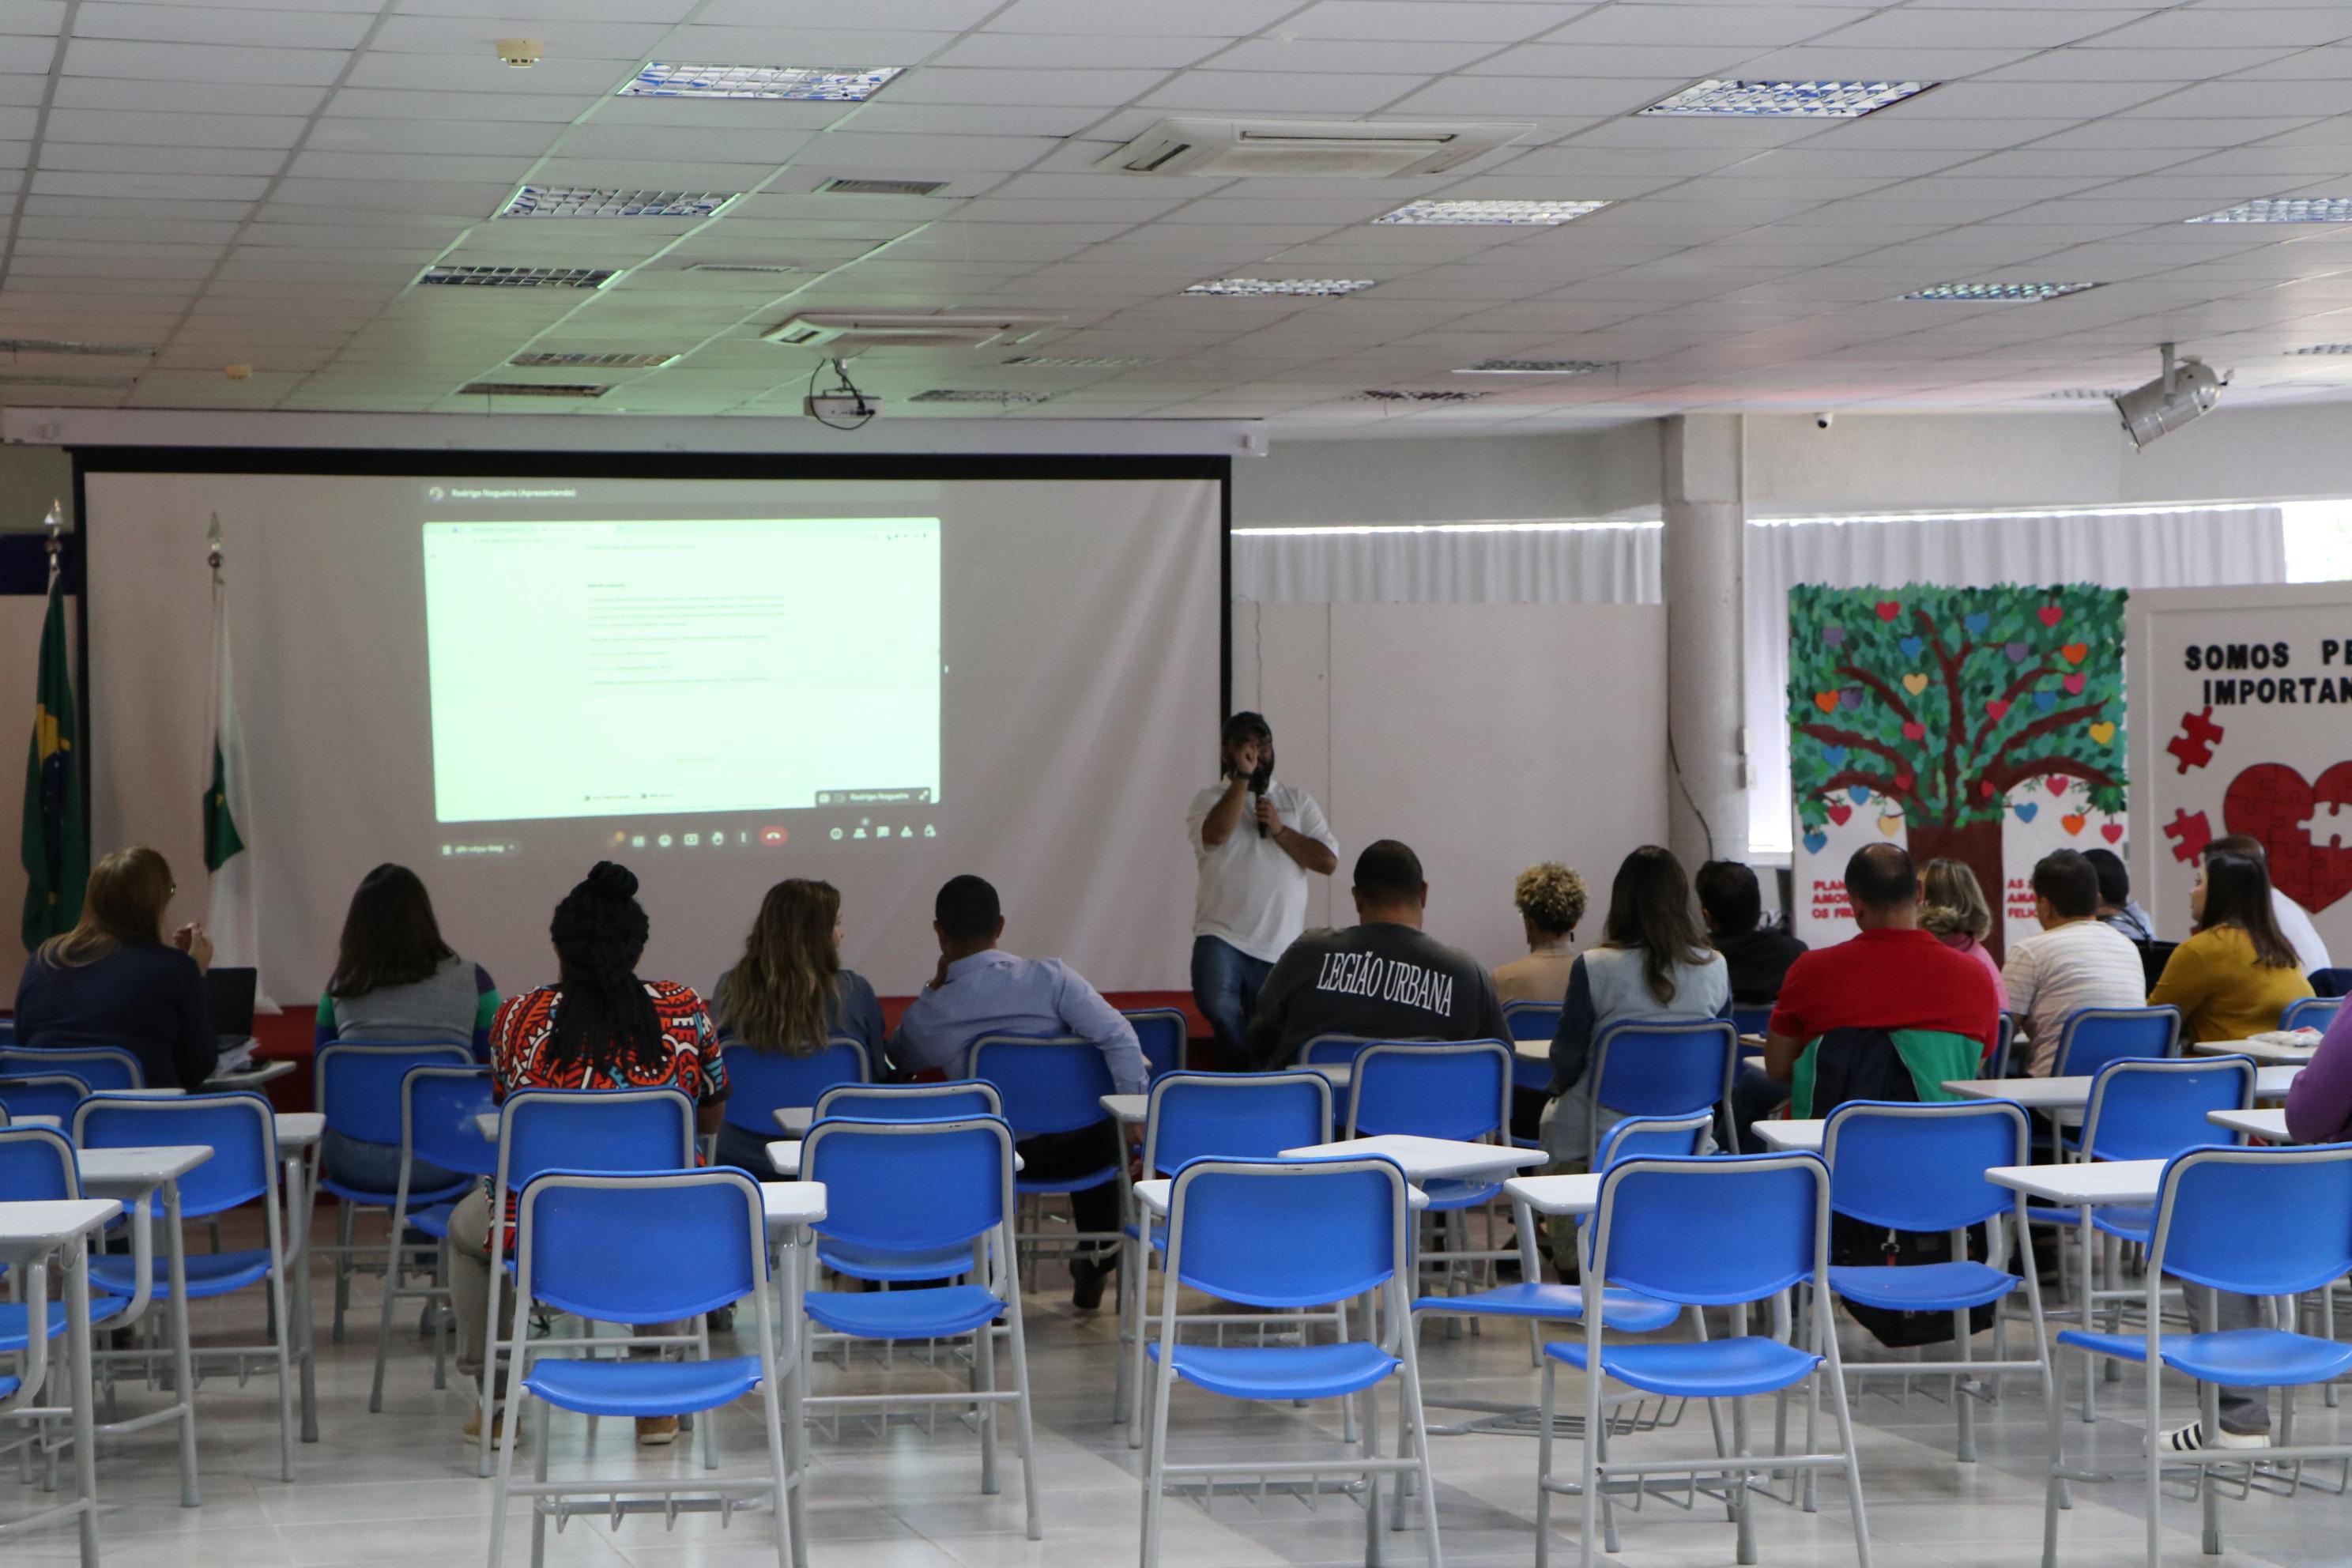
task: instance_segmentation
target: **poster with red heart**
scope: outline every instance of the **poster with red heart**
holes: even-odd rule
[[[2274,888],[2304,910],[2336,964],[2352,963],[2352,583],[2182,591],[2134,595],[2129,677],[2136,801],[2149,829],[2132,863],[2137,889],[2164,941],[2182,941],[2190,931],[2189,897],[2204,847],[2225,835],[2246,835],[2263,844]]]

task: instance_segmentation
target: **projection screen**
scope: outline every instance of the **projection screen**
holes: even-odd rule
[[[1181,825],[1189,795],[1213,779],[1222,670],[1223,460],[1029,461],[1012,473],[919,458],[841,478],[602,478],[544,474],[244,472],[114,467],[84,453],[93,837],[100,850],[144,841],[170,858],[180,887],[173,920],[204,918],[200,796],[210,777],[212,603],[206,531],[220,519],[236,700],[246,742],[265,987],[281,1004],[312,1001],[330,973],[351,889],[379,861],[404,862],[425,878],[447,939],[511,993],[552,976],[546,926],[554,901],[598,858],[635,868],[654,932],[642,972],[705,987],[736,958],[764,889],[788,875],[828,879],[843,891],[845,959],[887,994],[911,993],[934,969],[931,898],[946,877],[972,870],[1001,889],[1013,950],[1066,958],[1105,990],[1179,989],[1186,984],[1192,871]]]

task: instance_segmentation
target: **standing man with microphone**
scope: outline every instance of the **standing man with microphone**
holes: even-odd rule
[[[1196,1005],[1213,1026],[1220,1066],[1236,1071],[1246,1068],[1242,1040],[1258,994],[1276,961],[1304,929],[1309,873],[1328,876],[1338,868],[1337,842],[1318,803],[1305,792],[1274,781],[1275,752],[1270,728],[1260,714],[1243,710],[1226,720],[1221,739],[1221,784],[1200,790],[1188,808],[1187,829],[1199,869],[1191,983]]]

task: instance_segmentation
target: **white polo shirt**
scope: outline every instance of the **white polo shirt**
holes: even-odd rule
[[[2139,1007],[2146,1005],[2147,984],[2138,948],[2111,926],[2095,919],[2071,921],[2011,942],[2001,974],[2009,1004],[2032,1044],[2028,1070],[2040,1077],[2052,1073],[2065,1016],[2081,1008]]]
[[[1203,844],[1202,826],[1227,786],[1219,784],[1198,792],[1188,808],[1186,832],[1199,868],[1194,935],[1214,936],[1253,958],[1274,963],[1304,929],[1309,875],[1271,837],[1258,835],[1254,803],[1245,796],[1242,818],[1223,843],[1212,849]],[[1307,793],[1274,780],[1265,795],[1287,828],[1320,843],[1337,855],[1339,846],[1318,803]]]

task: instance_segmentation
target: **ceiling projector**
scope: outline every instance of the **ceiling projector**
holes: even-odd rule
[[[2113,400],[2136,448],[2143,448],[2159,437],[2200,417],[2216,406],[2224,380],[2197,357],[2184,356],[2176,362],[2174,343],[2161,344],[2162,374],[2156,380],[2120,395]]]

